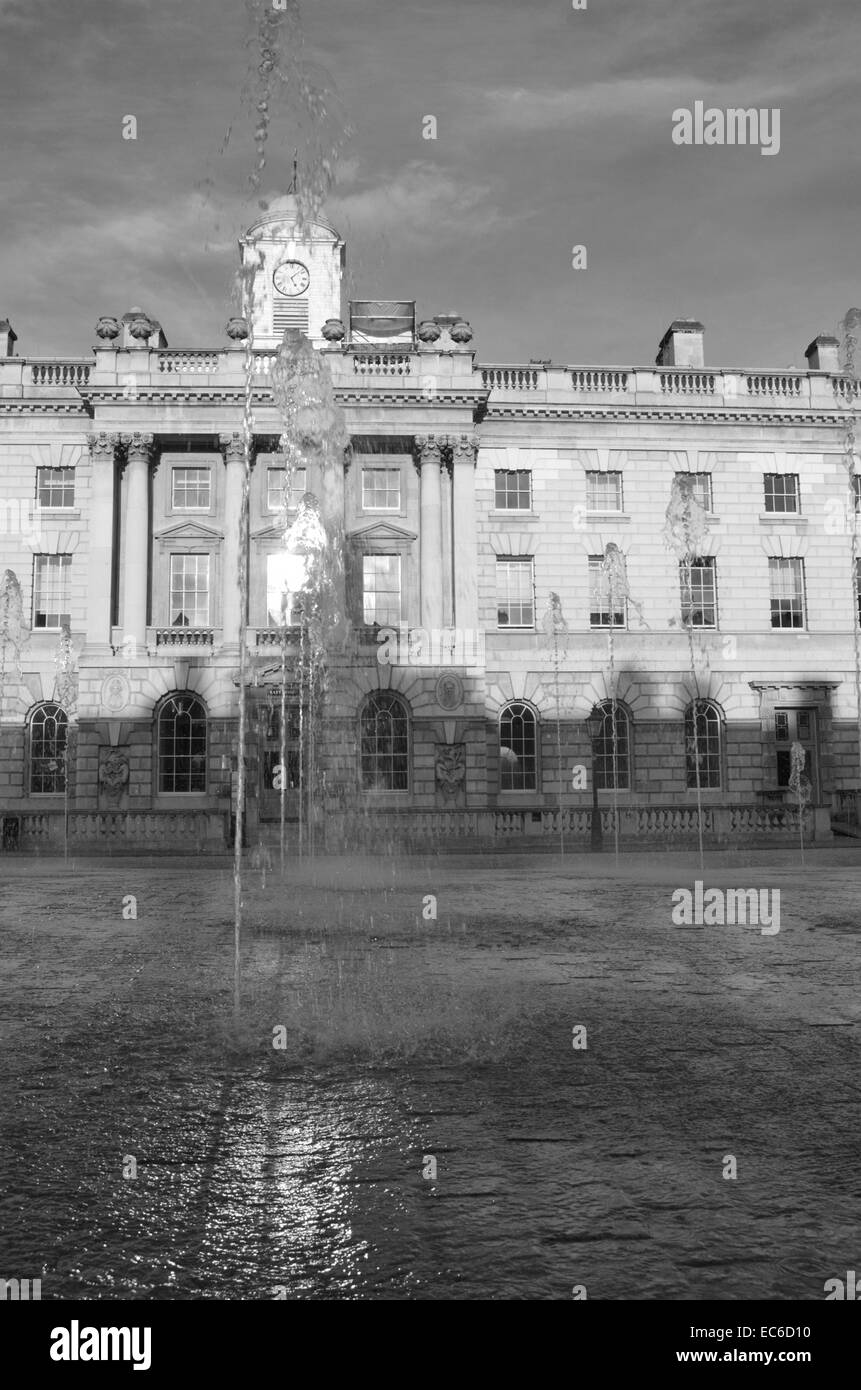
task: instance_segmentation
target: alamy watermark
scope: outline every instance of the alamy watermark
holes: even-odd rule
[[[41,1279],[14,1279],[0,1279],[0,1301],[41,1301]]]
[[[378,648],[377,659],[379,664],[397,666],[460,666],[483,665],[485,660],[484,632],[480,629],[462,628],[448,628],[428,630],[421,628],[409,628],[407,623],[401,622],[395,627],[382,627],[377,635]]]
[[[704,889],[703,881],[696,880],[693,893],[684,887],[676,890],[672,894],[673,907],[671,917],[673,924],[679,926],[702,925],[730,925],[759,926],[762,935],[776,935],[780,929],[780,889]],[[771,908],[769,913],[769,895],[771,899]]]
[[[780,149],[780,109],[705,108],[703,101],[695,101],[693,111],[680,107],[671,114],[673,122],[672,139],[676,145],[759,145],[761,155],[776,155]]]
[[[45,545],[45,537],[42,527],[42,508],[38,499],[26,498],[0,498],[0,536],[13,536],[19,538],[25,546],[34,550],[40,550]]]

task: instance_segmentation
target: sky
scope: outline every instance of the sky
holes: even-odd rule
[[[848,307],[861,303],[859,264],[861,7],[856,0],[592,0],[576,11],[570,0],[303,0],[298,71],[326,91],[327,139],[340,132],[328,214],[347,241],[349,297],[416,299],[420,318],[454,309],[471,322],[478,359],[490,363],[650,364],[672,319],[696,317],[706,325],[706,363],[712,367],[805,367],[804,348],[818,332],[835,332]],[[254,121],[242,91],[257,63],[251,10],[263,0],[0,0],[0,317],[12,320],[21,356],[88,355],[97,317],[140,306],[160,321],[172,347],[215,347],[226,343],[240,230],[255,220],[258,196],[286,191],[294,145],[307,151],[308,128],[289,99],[272,105],[261,189],[248,186],[255,162]],[[672,141],[673,111],[704,106],[780,109],[780,150],[765,157],[758,147],[678,145]],[[573,269],[572,249],[586,246],[587,268]],[[137,140],[122,139],[127,115],[137,119]],[[424,139],[428,115],[436,118],[436,139]]]

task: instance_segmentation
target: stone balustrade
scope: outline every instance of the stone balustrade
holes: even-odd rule
[[[418,355],[406,353],[359,353],[353,352],[353,373],[362,376],[393,376],[400,377],[412,375],[414,360],[418,366]]]
[[[367,811],[330,812],[325,822],[327,852],[336,852],[365,844],[383,844],[402,851],[422,851],[429,846],[453,849],[474,846],[556,850],[562,832],[569,852],[589,851],[591,807],[401,810],[368,806]],[[100,812],[70,811],[69,840],[77,852],[117,848],[123,853],[171,848],[181,851],[219,853],[225,849],[223,813],[216,809],[193,811]],[[703,829],[706,848],[799,843],[797,813],[791,808],[745,804],[703,807]],[[629,852],[659,844],[691,848],[697,841],[697,811],[695,806],[643,805],[618,807],[620,841]],[[56,811],[6,813],[20,822],[20,851],[55,852],[63,846],[64,813]],[[809,808],[804,813],[805,842],[831,840],[828,818]],[[613,849],[614,809],[603,805],[600,810],[605,851]],[[857,792],[837,795],[857,797]]]
[[[223,812],[200,811],[101,812],[71,812],[68,819],[69,844],[78,852],[104,853],[114,850],[130,853],[175,849],[177,853],[200,852],[218,852],[223,849],[224,827]],[[20,849],[25,852],[56,852],[63,847],[65,818],[63,811],[15,813],[20,821]]]
[[[488,391],[493,402],[623,407],[667,407],[675,404],[748,410],[759,406],[827,410],[844,409],[861,401],[861,383],[839,372],[764,372],[646,367],[579,367],[524,364],[473,364],[471,353],[457,360],[427,351],[358,349],[354,346],[325,352],[337,389],[354,391],[359,378],[373,391],[375,381],[417,383],[429,375],[440,390],[448,383],[460,389]],[[243,349],[184,350],[144,348],[125,349],[97,348],[92,359],[0,359],[0,396],[26,395],[30,390],[70,390],[82,392],[126,385],[131,375],[139,390],[175,386],[237,388],[244,382],[245,356]],[[254,349],[254,372],[264,390],[278,354],[273,349]]]
[[[155,628],[155,641],[156,647],[213,647],[213,630],[209,628],[184,627]]]
[[[36,386],[69,386],[74,387],[85,386],[89,380],[92,364],[86,361],[60,361],[53,360],[49,361],[34,361],[30,363],[31,381]]]

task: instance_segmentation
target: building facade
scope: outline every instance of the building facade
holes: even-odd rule
[[[5,323],[0,371],[0,492],[3,592],[0,598],[0,801],[4,849],[73,847],[223,851],[235,806],[241,637],[245,634],[247,837],[277,841],[283,806],[291,847],[486,843],[587,845],[594,794],[607,833],[617,820],[625,843],[695,837],[699,796],[709,844],[795,835],[792,745],[804,749],[807,833],[821,840],[849,824],[860,780],[856,689],[859,607],[853,540],[856,488],[845,435],[858,387],[839,367],[837,340],[821,335],[807,348],[807,372],[706,368],[702,324],[680,319],[664,334],[654,366],[615,368],[480,364],[468,322],[450,312],[417,322],[411,302],[341,302],[345,245],[324,218],[298,235],[294,202],[287,197],[246,233],[239,254],[255,284],[252,352],[243,320],[231,319],[225,348],[171,350],[161,325],[140,310],[99,320],[93,352],[74,361],[15,356],[15,332]],[[287,329],[306,333],[330,377],[349,441],[332,476],[322,477],[313,447],[284,490],[283,424],[270,379]],[[289,583],[288,538],[309,493],[338,552],[338,639],[310,635]],[[254,371],[245,622],[239,586],[248,358]],[[695,498],[696,536],[683,552],[667,531],[667,508],[680,498]]]

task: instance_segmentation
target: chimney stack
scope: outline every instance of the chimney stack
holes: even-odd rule
[[[832,373],[840,372],[839,351],[839,341],[836,337],[825,334],[819,334],[810,344],[805,351],[809,371],[822,371]]]
[[[689,319],[680,319],[673,321],[660,342],[656,362],[657,366],[672,366],[690,368],[702,368],[704,364],[704,327],[702,323]]]
[[[15,355],[14,346],[17,340],[17,336],[8,320],[0,320],[0,357],[12,357]]]

